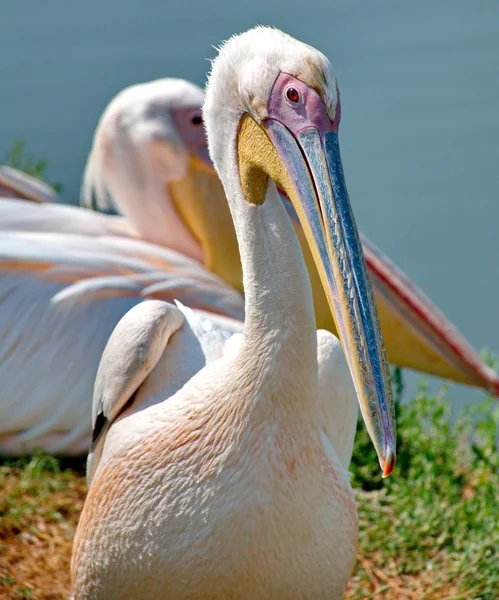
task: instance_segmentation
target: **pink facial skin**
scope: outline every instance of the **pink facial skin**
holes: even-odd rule
[[[278,121],[289,129],[295,135],[308,128],[315,128],[321,131],[338,131],[339,124],[341,119],[341,104],[338,92],[338,100],[334,122],[331,121],[327,113],[323,102],[317,92],[296,78],[286,73],[280,73],[276,79],[272,89],[268,106],[268,118]],[[284,191],[278,188],[282,200],[291,218],[295,223],[299,223],[295,210]],[[299,100],[296,104],[288,99],[287,93],[288,88],[293,88],[299,93]]]
[[[213,168],[209,155],[201,108],[197,107],[188,107],[186,108],[174,108],[170,110],[172,119],[179,136],[188,150],[194,154],[204,163],[211,168]]]
[[[332,131],[337,131],[341,117],[341,106],[339,97],[334,121],[332,122],[318,93],[293,76],[281,72],[276,79],[271,93],[268,108],[268,118],[273,119],[280,122],[296,135],[308,128],[315,128],[321,132]],[[290,89],[297,90],[299,98],[298,102],[294,102],[287,96]]]

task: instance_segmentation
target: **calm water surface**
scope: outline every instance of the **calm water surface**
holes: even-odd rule
[[[98,117],[109,100],[126,85],[165,76],[183,77],[203,85],[215,45],[232,34],[258,24],[274,25],[322,50],[332,60],[339,78],[342,95],[342,151],[351,198],[359,225],[366,235],[399,264],[479,349],[487,345],[499,352],[499,160],[499,2],[495,0],[419,0],[410,2],[345,0],[338,1],[254,0],[250,3],[223,0],[174,2],[162,0],[88,0],[84,3],[50,0],[35,3],[20,0],[2,2],[0,21],[0,159],[16,139],[23,139],[32,155],[50,160],[49,177],[64,184],[63,201],[76,203],[82,170]],[[465,388],[453,390],[460,403],[482,396]],[[408,377],[412,388],[418,377]]]

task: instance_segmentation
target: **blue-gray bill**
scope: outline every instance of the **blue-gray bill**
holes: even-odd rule
[[[321,132],[312,127],[299,133],[296,139],[286,127],[277,121],[268,120],[265,125],[269,135],[287,168],[296,190],[296,199],[291,198],[310,245],[337,327],[356,390],[364,421],[377,452],[384,478],[392,472],[396,461],[396,435],[394,405],[388,365],[372,290],[358,233],[349,200],[340,156],[337,131]]]

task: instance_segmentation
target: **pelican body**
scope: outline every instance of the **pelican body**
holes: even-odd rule
[[[355,423],[342,423],[342,408],[351,401],[354,388],[385,476],[395,465],[395,428],[389,375],[375,306],[342,171],[338,145],[339,103],[336,80],[324,55],[275,29],[257,28],[225,43],[212,67],[204,110],[210,153],[228,198],[240,250],[245,292],[245,317],[243,333],[223,343],[223,356],[210,360],[196,331],[202,329],[182,306],[146,301],[126,314],[112,334],[99,365],[94,398],[94,441],[89,458],[89,491],[75,538],[72,564],[74,599],[225,598],[342,598],[355,559],[357,528],[355,502],[341,454],[344,449],[343,427],[355,431]],[[310,282],[300,246],[276,185],[285,191],[300,219],[340,334],[351,380],[329,362],[340,343],[328,332],[317,334]],[[329,430],[323,400],[337,419],[335,431]],[[326,399],[322,395],[326,377],[331,384]]]

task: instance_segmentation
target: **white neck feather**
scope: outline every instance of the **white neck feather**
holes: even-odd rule
[[[242,260],[245,295],[245,333],[254,336],[260,331],[266,336],[277,334],[281,337],[284,332],[291,343],[299,342],[304,343],[308,338],[315,339],[315,320],[310,282],[300,246],[290,220],[279,198],[275,184],[270,180],[264,203],[260,207],[246,203],[238,207],[238,224],[236,228]]]
[[[226,155],[228,162],[223,174],[223,181],[234,221],[241,256],[245,297],[244,342],[241,347],[240,356],[244,364],[253,364],[258,370],[260,375],[279,371],[281,380],[298,377],[308,389],[316,384],[317,372],[317,344],[315,319],[310,281],[301,249],[290,219],[280,199],[274,182],[269,180],[265,201],[259,206],[250,204],[245,198],[240,185],[236,157],[236,147],[234,143]]]
[[[188,230],[176,211],[168,195],[167,184],[162,177],[158,177],[153,168],[145,175],[137,177],[135,173],[128,171],[125,165],[114,175],[109,178],[109,186],[113,197],[119,210],[127,219],[138,235],[148,241],[172,249],[200,262],[203,262],[203,254],[199,245]]]

